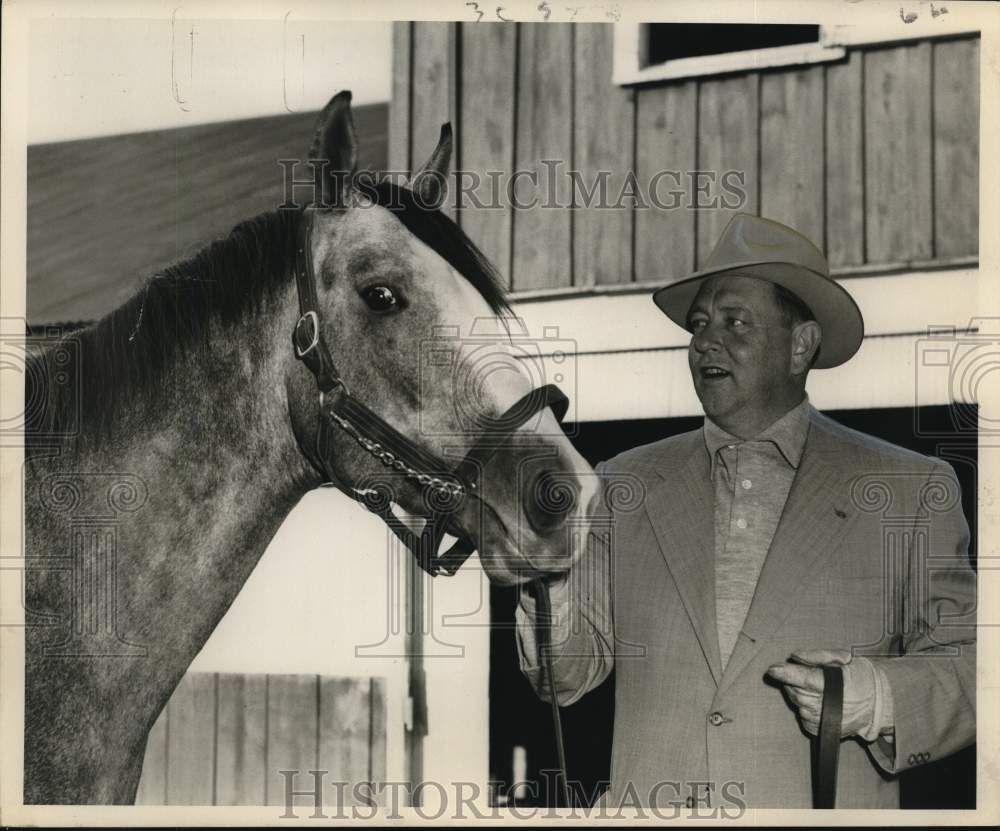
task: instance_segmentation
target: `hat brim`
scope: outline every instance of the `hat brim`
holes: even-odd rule
[[[691,306],[705,279],[726,274],[741,275],[769,281],[782,286],[794,294],[809,306],[822,330],[821,351],[814,368],[820,369],[836,367],[846,362],[858,351],[864,336],[863,316],[850,294],[832,279],[799,265],[785,262],[752,262],[699,272],[686,279],[657,290],[653,295],[654,302],[676,324],[688,331],[687,318]]]

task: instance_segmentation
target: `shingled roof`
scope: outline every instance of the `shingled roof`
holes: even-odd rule
[[[280,158],[303,158],[310,144],[316,113],[296,114],[218,123],[192,127],[30,146],[28,152],[27,316],[32,326],[60,321],[96,319],[121,304],[155,271],[194,253],[205,243],[228,232],[240,220],[277,207],[283,200]],[[353,108],[360,149],[359,166],[385,171],[387,162],[388,105],[380,104]]]

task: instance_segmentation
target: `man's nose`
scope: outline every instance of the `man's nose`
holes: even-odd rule
[[[692,344],[695,350],[701,353],[720,348],[720,346],[717,329],[710,324],[706,324],[692,335]]]

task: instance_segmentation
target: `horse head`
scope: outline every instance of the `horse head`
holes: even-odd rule
[[[490,579],[512,584],[569,568],[587,534],[587,515],[598,489],[593,471],[568,441],[552,408],[560,409],[562,394],[538,383],[538,366],[527,364],[525,350],[510,334],[515,325],[494,268],[454,222],[439,210],[452,149],[451,128],[446,124],[426,166],[405,185],[356,174],[357,151],[348,92],[336,95],[320,114],[310,153],[316,197],[301,218],[299,294],[316,294],[302,304],[295,345],[316,379],[303,369],[293,372],[288,384],[294,430],[302,451],[330,482],[379,513],[399,533],[400,522],[408,528],[404,541],[421,522],[436,523],[469,551],[475,548]]]

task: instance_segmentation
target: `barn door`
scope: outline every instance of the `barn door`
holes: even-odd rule
[[[319,770],[324,804],[340,801],[347,805],[363,803],[372,793],[363,783],[386,781],[386,684],[383,678],[351,678],[301,674],[254,674],[189,672],[183,679],[150,733],[136,804],[153,805],[285,805],[292,790],[301,791],[315,787],[317,776],[309,772]],[[313,797],[297,796],[293,803],[313,805]]]

